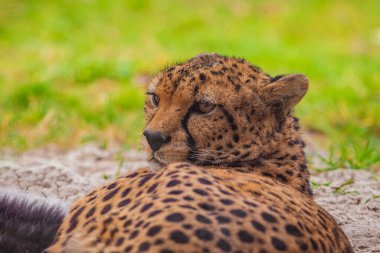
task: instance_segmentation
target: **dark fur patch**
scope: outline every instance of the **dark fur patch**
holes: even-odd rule
[[[187,124],[190,117],[193,112],[194,114],[196,105],[195,102],[189,109],[188,111],[182,120],[181,125],[182,123],[182,127],[186,133],[187,137],[187,142],[190,149],[188,156],[188,160],[190,161],[194,161],[194,157],[196,157],[195,153],[196,154],[197,153],[195,145],[195,142],[188,128]]]
[[[42,199],[32,198],[12,193],[12,195],[8,193],[9,194],[0,193],[0,252],[5,253],[39,253],[51,244],[62,221],[66,213],[66,208],[60,204],[51,204]]]
[[[270,79],[270,83],[272,83],[282,78],[284,75],[278,75]]]

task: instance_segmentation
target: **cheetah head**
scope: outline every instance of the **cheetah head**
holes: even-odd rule
[[[184,161],[203,166],[239,166],[245,163],[252,163],[259,157],[268,156],[282,142],[286,141],[286,132],[290,131],[287,122],[293,121],[292,110],[305,94],[308,88],[308,80],[304,75],[296,74],[280,76],[273,78],[263,72],[258,68],[241,59],[221,56],[217,54],[201,54],[183,63],[168,68],[156,76],[149,84],[145,106],[146,126],[143,133],[142,144],[149,156],[149,160],[160,167],[173,162]]]

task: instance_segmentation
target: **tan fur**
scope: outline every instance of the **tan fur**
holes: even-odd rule
[[[224,57],[216,54],[203,54],[161,72],[149,85],[145,111],[147,124],[145,131],[158,132],[163,141],[154,153],[152,143],[143,138],[143,146],[149,155],[149,159],[159,170],[140,169],[96,190],[75,202],[69,215],[62,225],[55,241],[47,251],[51,253],[66,252],[118,252],[279,252],[353,252],[345,235],[331,216],[312,200],[306,160],[303,150],[305,144],[300,136],[298,121],[292,114],[293,108],[307,92],[308,80],[300,74],[272,78],[259,69],[241,59]]]

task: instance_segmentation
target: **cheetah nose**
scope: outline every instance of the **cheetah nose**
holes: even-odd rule
[[[146,138],[152,150],[155,151],[159,150],[164,144],[170,142],[171,138],[170,136],[166,136],[161,133],[162,132],[157,131],[153,131],[145,130],[143,133],[143,134]]]

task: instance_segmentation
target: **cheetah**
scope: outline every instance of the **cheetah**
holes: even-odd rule
[[[309,176],[298,119],[293,115],[293,108],[307,94],[308,80],[303,74],[294,74],[271,77],[259,68],[242,59],[214,54],[201,54],[185,62],[166,68],[149,82],[144,110],[146,122],[141,143],[153,168],[143,168],[119,178],[115,181],[99,188],[74,202],[69,213],[64,219],[52,243],[44,252],[48,253],[95,252],[109,253],[114,252],[157,252],[161,253],[180,252],[255,252],[259,253],[296,252],[335,252],[348,253],[353,251],[346,236],[333,217],[313,201],[309,180]]]

